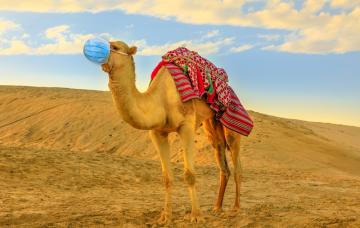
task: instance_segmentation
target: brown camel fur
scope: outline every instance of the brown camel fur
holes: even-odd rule
[[[192,222],[198,222],[202,220],[197,194],[195,187],[196,182],[194,164],[194,154],[195,150],[194,139],[195,131],[203,122],[209,139],[215,150],[215,155],[218,166],[220,170],[220,185],[217,200],[213,211],[217,212],[221,211],[224,194],[230,172],[227,162],[225,153],[226,149],[230,150],[234,166],[234,174],[236,186],[236,192],[234,208],[237,212],[240,208],[240,191],[241,167],[239,155],[240,145],[240,135],[237,133],[222,126],[222,124],[214,119],[214,113],[203,100],[193,99],[187,102],[183,103],[177,90],[176,86],[172,77],[166,68],[161,68],[146,92],[142,93],[137,90],[135,83],[135,67],[132,55],[136,54],[136,47],[129,47],[126,43],[119,41],[114,42],[110,42],[111,48],[111,53],[108,62],[102,65],[103,70],[109,74],[109,87],[112,93],[113,100],[118,110],[121,118],[135,128],[150,130],[150,135],[153,143],[160,156],[162,167],[163,178],[166,191],[164,209],[158,221],[160,223],[167,223],[171,221],[172,210],[171,201],[171,196],[173,177],[171,167],[168,137],[169,132],[178,132],[184,147],[183,158],[184,156],[184,179],[188,186],[192,206],[191,219]]]

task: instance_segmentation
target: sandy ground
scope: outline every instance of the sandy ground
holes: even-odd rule
[[[163,205],[164,191],[161,181],[161,170],[157,155],[149,140],[146,132],[133,129],[119,119],[113,106],[109,93],[79,90],[0,86],[0,227],[151,227],[159,215]],[[234,198],[234,182],[230,180],[225,196],[224,213],[215,215],[211,212],[216,196],[218,184],[218,173],[213,157],[213,152],[201,128],[194,140],[198,148],[196,169],[201,207],[206,221],[194,227],[359,227],[360,225],[360,128],[339,125],[315,123],[278,118],[251,111],[256,127],[251,136],[243,139],[241,156],[243,168],[241,199],[242,211],[235,215],[231,210]],[[175,185],[173,194],[174,212],[172,227],[194,226],[189,221],[190,203],[183,177],[181,146],[175,133],[171,137],[173,166],[175,173]]]

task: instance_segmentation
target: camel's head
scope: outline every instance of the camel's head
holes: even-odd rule
[[[132,56],[136,53],[137,49],[135,46],[130,47],[125,43],[121,41],[112,41],[114,42],[109,42],[110,44],[110,53],[107,62],[101,65],[104,72],[111,73],[114,69],[118,69],[123,67],[124,65],[128,64],[132,64],[133,60]]]
[[[123,68],[122,67],[127,64],[132,64],[133,59],[132,56],[136,53],[137,49],[136,47],[130,47],[125,43],[121,41],[117,41],[109,42],[105,40],[99,38],[95,38],[87,41],[84,46],[84,53],[87,59],[93,62],[101,65],[104,71],[110,74],[115,69]]]

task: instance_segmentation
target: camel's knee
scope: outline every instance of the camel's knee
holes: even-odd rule
[[[239,150],[240,148],[240,137],[238,136],[231,135],[227,135],[226,138],[226,143],[229,150]]]
[[[167,174],[163,174],[163,182],[166,189],[167,189],[171,188],[172,184],[172,178]]]
[[[220,142],[217,142],[215,145],[215,147],[217,151],[218,154],[219,152],[219,156],[223,156],[222,157],[224,156],[225,148],[224,144]]]
[[[226,180],[228,180],[231,175],[231,173],[229,168],[228,168],[224,170],[222,170],[220,171],[220,175],[225,177]]]
[[[242,169],[241,161],[239,156],[237,155],[234,159],[234,172],[241,174],[243,170]]]
[[[223,143],[218,143],[216,146],[216,157],[218,164],[218,166],[220,170],[221,175],[225,175],[227,179],[229,177],[231,173],[228,165],[226,156],[225,151],[225,144]]]
[[[190,186],[194,186],[196,181],[195,174],[189,170],[187,169],[186,168],[184,175],[184,179],[186,183]]]
[[[238,133],[229,129],[224,127],[225,137],[227,146],[233,149],[237,148],[238,150],[240,146],[241,135]]]
[[[226,138],[227,143],[229,146],[233,146],[236,141],[236,138],[232,135],[227,135]]]
[[[242,169],[241,165],[236,165],[234,168],[234,177],[235,181],[239,181],[241,179],[242,175]]]

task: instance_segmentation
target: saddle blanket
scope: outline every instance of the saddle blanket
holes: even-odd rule
[[[216,119],[220,121],[224,126],[245,136],[249,135],[253,127],[253,122],[237,96],[230,86],[227,86],[229,92],[228,99],[228,103],[227,107],[226,107],[220,103],[218,96],[214,96],[211,103],[208,102],[210,106],[216,113]],[[154,78],[161,67],[166,67],[172,76],[175,82],[178,91],[183,103],[192,99],[203,99],[205,95],[200,95],[194,88],[190,80],[189,76],[184,73],[183,69],[176,65],[168,62],[162,61],[158,65],[154,70],[151,75],[151,79],[155,79]]]
[[[201,98],[207,92],[207,99],[208,103],[212,103],[215,96],[216,95],[221,104],[227,107],[230,101],[230,90],[227,83],[228,81],[228,77],[224,69],[216,67],[213,63],[199,55],[196,51],[191,51],[184,47],[179,47],[179,48],[172,50],[168,52],[162,56],[163,61],[173,63],[183,69],[185,73],[190,79],[194,92],[198,94]]]

